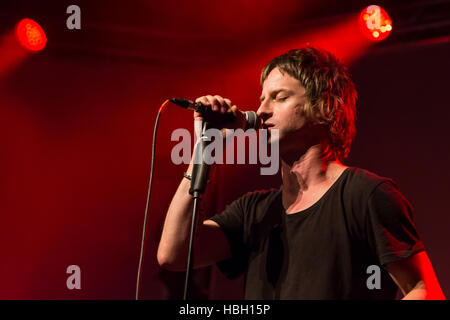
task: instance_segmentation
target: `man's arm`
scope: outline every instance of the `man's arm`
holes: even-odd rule
[[[400,261],[389,263],[385,266],[387,270],[404,295],[403,300],[439,300],[446,299],[441,289],[429,258],[425,251],[422,251],[406,259]]]
[[[192,197],[189,193],[190,183],[188,179],[183,178],[172,200],[166,216],[157,254],[157,260],[161,267],[173,271],[179,271],[186,270],[189,241],[192,218],[193,201]],[[213,264],[224,259],[231,257],[231,252],[227,238],[217,223],[211,220],[199,221],[194,244],[194,249],[193,267],[197,268]],[[192,173],[192,160],[187,172]]]
[[[183,178],[173,198],[167,213],[158,249],[157,255],[158,263],[165,268],[174,271],[178,271],[185,270],[187,266],[187,259],[192,218],[193,202],[192,196],[189,194],[190,182],[187,178]],[[197,268],[213,264],[217,262],[231,257],[231,249],[225,234],[217,223],[211,220],[206,220],[203,222],[200,221],[197,230],[194,245],[193,267]],[[219,96],[208,96],[196,98],[196,102],[200,102],[215,112],[223,114],[228,113],[233,113],[235,117],[235,121],[226,125],[230,128],[245,128],[245,115],[232,104],[230,100]],[[194,120],[203,120],[200,113],[194,112]],[[193,158],[186,173],[192,174],[193,166]]]

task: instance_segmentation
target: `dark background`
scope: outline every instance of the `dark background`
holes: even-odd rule
[[[18,20],[27,16],[41,23],[49,38],[46,50],[29,56],[0,76],[0,299],[134,299],[150,165],[152,132],[157,110],[164,100],[175,96],[191,98],[207,94],[218,94],[228,97],[244,110],[258,109],[260,69],[273,57],[289,48],[316,44],[331,50],[348,64],[359,94],[357,133],[347,165],[361,167],[395,180],[414,208],[416,223],[445,294],[450,295],[448,192],[450,188],[448,135],[449,122],[448,83],[450,46],[448,24],[441,16],[448,16],[448,1],[378,1],[391,16],[394,26],[391,36],[383,43],[371,44],[357,37],[357,29],[350,29],[349,21],[371,2],[345,0],[345,5],[331,1],[209,1],[196,1],[3,1],[0,5],[0,37],[8,36]],[[178,127],[192,129],[192,113],[169,105],[161,115],[143,269],[141,297],[147,299],[180,298],[185,275],[161,270],[156,263],[156,251],[165,212],[186,167],[172,164],[169,151],[176,143],[170,141],[171,132]],[[260,176],[258,166],[218,166],[215,181],[209,188],[206,201],[215,212],[246,191],[280,186],[279,177]],[[241,298],[242,279],[228,281],[213,267],[196,271],[194,289],[197,297],[214,299]],[[82,30],[67,30],[66,7],[77,3],[81,9]],[[73,263],[81,268],[81,290],[68,290],[66,268]],[[1,42],[0,68],[8,51]]]

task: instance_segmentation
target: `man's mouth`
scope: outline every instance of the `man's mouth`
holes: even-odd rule
[[[274,128],[274,124],[268,123],[263,123],[263,129],[265,129],[270,130],[273,126]]]

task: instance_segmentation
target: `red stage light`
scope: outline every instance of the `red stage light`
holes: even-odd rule
[[[376,5],[371,5],[364,9],[361,13],[359,21],[360,25],[365,36],[369,38],[370,40],[379,41],[383,40],[388,37],[388,36],[392,30],[392,21],[386,11],[382,8]]]
[[[16,31],[16,36],[19,42],[22,46],[28,50],[35,52],[42,50],[46,46],[47,40],[45,33],[41,26],[36,22],[30,19],[23,19],[17,24]]]

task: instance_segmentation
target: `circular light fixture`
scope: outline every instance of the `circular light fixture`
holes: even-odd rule
[[[16,35],[17,39],[22,46],[26,49],[30,51],[35,52],[39,51],[45,48],[47,42],[47,38],[43,29],[38,23],[31,19],[26,18],[21,20],[16,27]]]
[[[376,41],[382,41],[388,37],[393,28],[391,19],[385,10],[379,6],[375,5],[372,5],[365,8],[361,13],[359,21],[362,30],[364,35],[371,40]]]

